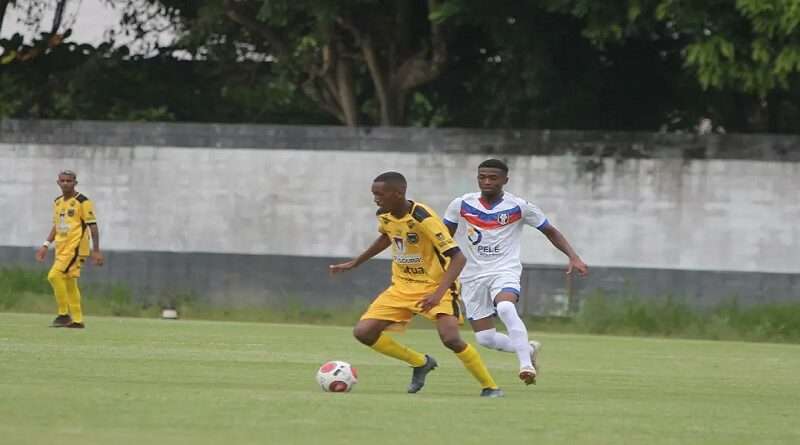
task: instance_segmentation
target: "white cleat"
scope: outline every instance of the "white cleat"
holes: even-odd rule
[[[537,372],[541,369],[540,368],[537,362],[537,356],[540,351],[542,347],[541,343],[535,340],[530,340],[529,343],[532,348],[531,355],[530,353],[531,361],[533,366]]]
[[[519,379],[527,385],[536,384],[537,370],[533,367],[524,367],[520,369],[519,375]]]

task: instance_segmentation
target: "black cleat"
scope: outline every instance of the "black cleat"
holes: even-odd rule
[[[497,388],[484,388],[481,392],[480,396],[483,397],[491,398],[504,397],[504,393],[501,389]]]
[[[71,323],[72,323],[71,317],[67,314],[68,315],[58,315],[53,321],[50,326],[51,327],[64,327]]]
[[[82,329],[86,328],[84,323],[71,322],[63,327],[67,328]]]
[[[426,355],[426,362],[424,365],[417,367],[413,367],[412,378],[407,390],[408,393],[416,393],[423,388],[427,374],[436,368],[438,364],[434,358]]]

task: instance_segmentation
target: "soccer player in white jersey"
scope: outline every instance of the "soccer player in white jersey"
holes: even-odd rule
[[[468,261],[460,276],[462,283],[462,294],[467,316],[479,343],[488,348],[517,354],[520,365],[519,377],[526,385],[535,384],[538,371],[536,356],[542,345],[535,340],[529,341],[527,329],[517,312],[515,304],[519,299],[521,291],[520,278],[522,267],[519,257],[523,225],[534,227],[544,234],[552,244],[570,258],[566,273],[571,273],[574,268],[582,276],[588,275],[588,267],[575,252],[566,239],[547,219],[541,210],[535,205],[504,191],[503,187],[508,181],[508,166],[498,159],[488,159],[478,166],[478,184],[480,192],[469,193],[453,200],[444,214],[444,222],[467,257]],[[497,332],[493,318],[496,314],[507,328],[508,334]]]

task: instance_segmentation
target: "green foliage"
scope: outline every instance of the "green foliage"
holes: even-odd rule
[[[306,99],[284,80],[271,75],[268,66],[251,62],[217,64],[176,60],[170,57],[130,57],[125,49],[113,50],[106,46],[95,47],[65,43],[45,55],[26,60],[14,58],[0,70],[0,117],[137,121],[247,122],[332,123],[331,119],[320,112],[314,112]],[[31,49],[16,39],[0,41],[6,48],[18,44],[23,53]]]
[[[661,301],[651,302],[631,297],[618,297],[598,295],[587,299],[582,305],[576,317],[577,324],[588,332],[595,333],[628,333],[672,335],[693,331],[702,323],[702,317],[696,312],[671,298],[667,298]]]
[[[215,122],[241,122],[384,125],[596,129],[644,131],[695,131],[701,120],[709,119],[717,132],[800,132],[800,0],[783,1],[657,0],[566,0],[469,2],[458,0],[425,2],[244,0],[240,1],[129,0],[124,11],[128,29],[141,38],[155,31],[151,16],[166,17],[182,30],[179,41],[144,58],[107,44],[96,47],[71,43],[69,30],[56,40],[44,34],[25,44],[19,35],[0,41],[0,117]],[[424,71],[433,56],[433,25],[446,49],[442,71]],[[366,36],[375,49],[377,72],[371,71],[365,53]],[[383,78],[389,99],[381,96],[375,78]],[[355,119],[349,122],[342,109],[351,109]],[[401,77],[415,86],[401,90]],[[40,0],[14,3],[43,5]],[[186,60],[175,60],[175,50]]]
[[[585,21],[584,35],[601,46],[643,38],[669,43],[676,42],[686,72],[705,90],[713,90],[736,96],[739,103],[746,97],[748,104],[744,109],[757,110],[766,101],[767,113],[760,110],[754,112],[766,117],[750,116],[750,121],[761,120],[751,127],[760,127],[760,131],[787,131],[795,118],[786,118],[786,112],[797,113],[787,96],[795,97],[800,86],[800,33],[795,32],[800,20],[800,4],[797,0],[785,1],[739,0],[735,1],[703,0],[689,2],[678,0],[617,0],[609,2],[593,2],[586,0],[551,0],[545,2],[551,9],[570,14]],[[711,94],[704,97],[709,104],[704,111],[705,116],[735,131],[748,131],[747,124],[743,125],[745,119],[727,120],[728,114],[719,110],[725,104],[712,102],[721,96]]]
[[[443,23],[449,20],[456,19],[458,16],[463,14],[468,7],[465,0],[453,0],[440,3],[434,6],[428,15],[429,20],[438,23]]]
[[[644,129],[657,130],[670,121],[673,110],[686,107],[686,96],[694,97],[695,88],[687,87],[681,60],[673,42],[636,39],[603,42],[586,36],[587,15],[571,16],[573,11],[566,2],[523,3],[510,1],[474,3],[459,17],[466,24],[457,30],[452,51],[457,62],[425,94],[437,93],[438,102],[447,104],[448,116],[443,126],[522,128],[565,128],[629,130]],[[579,7],[586,15],[598,8],[605,10],[607,2],[589,2]],[[694,108],[682,126],[696,124]]]
[[[654,301],[628,296],[618,296],[598,294],[585,300],[575,318],[577,327],[584,332],[608,334],[652,335],[725,340],[772,341],[800,342],[800,303],[785,305],[774,305],[768,304],[745,308],[741,306],[734,300],[718,308],[706,310],[693,310],[686,304],[675,298],[666,298]]]
[[[695,310],[677,298],[670,297],[658,300],[644,299],[629,295],[609,295],[598,293],[583,301],[579,311],[571,318],[536,317],[531,319],[530,327],[536,331],[579,332],[598,334],[613,334],[758,341],[800,342],[800,303],[785,305],[762,305],[744,308],[734,300],[716,309]],[[81,283],[83,305],[88,314],[133,317],[158,317],[164,307],[177,308],[182,318],[212,320],[349,325],[355,322],[368,305],[369,301],[358,301],[348,308],[309,308],[300,297],[284,296],[284,306],[277,308],[237,307],[222,307],[200,302],[193,294],[171,293],[135,297],[131,288],[121,284],[95,284]],[[55,305],[45,270],[14,267],[0,269],[0,311],[52,313]],[[433,325],[425,323],[414,323],[413,328],[429,328]]]
[[[46,271],[19,267],[10,267],[8,268],[0,268],[0,309],[7,310],[12,310],[22,304],[27,297],[45,295],[51,292],[51,288],[46,278]]]
[[[744,309],[734,302],[730,302],[712,313],[716,323],[726,325],[741,337],[750,340],[786,340],[800,337],[800,302],[788,305],[763,305],[752,308]]]

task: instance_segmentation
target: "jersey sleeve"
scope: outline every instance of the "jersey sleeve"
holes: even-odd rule
[[[87,199],[81,203],[81,207],[83,223],[88,224],[96,224],[96,220],[93,203],[90,199]]]
[[[524,224],[534,227],[540,230],[545,228],[548,224],[547,218],[541,210],[535,205],[526,201],[521,201],[519,204],[522,209],[523,216],[522,214]]]
[[[460,218],[461,198],[456,198],[450,203],[445,212],[443,218],[444,224],[448,227],[457,227],[459,218]]]
[[[458,245],[450,235],[448,229],[442,221],[435,217],[431,217],[423,220],[420,224],[423,234],[429,238],[438,251],[445,253],[454,248],[458,250]]]

